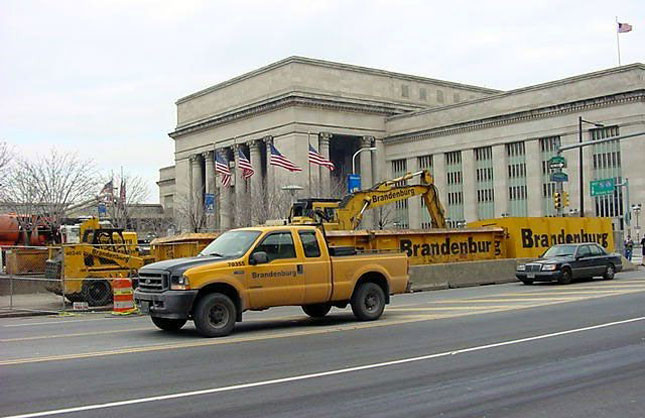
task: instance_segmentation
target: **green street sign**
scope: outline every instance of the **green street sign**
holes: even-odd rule
[[[604,179],[592,181],[590,183],[591,196],[597,196],[610,195],[614,193],[615,185],[615,179],[611,178],[607,178],[609,179]]]
[[[562,156],[557,155],[552,157],[549,160],[549,168],[553,170],[556,169],[560,169],[565,168],[567,167],[567,163],[566,158]]]
[[[567,182],[568,180],[568,174],[564,172],[552,172],[550,176],[550,180],[553,182]]]

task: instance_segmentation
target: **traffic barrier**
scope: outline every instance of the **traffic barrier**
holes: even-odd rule
[[[132,281],[128,278],[115,278],[112,283],[114,303],[113,304],[113,314],[121,315],[135,312],[133,296]]]

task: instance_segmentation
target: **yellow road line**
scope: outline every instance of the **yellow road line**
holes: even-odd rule
[[[515,305],[502,305],[470,306],[440,307],[432,307],[410,308],[391,308],[387,311],[429,311],[462,310],[470,310],[493,309],[511,309],[522,305],[513,304]]]

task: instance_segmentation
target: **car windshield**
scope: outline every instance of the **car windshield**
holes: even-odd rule
[[[211,256],[234,257],[238,257],[246,253],[247,251],[260,234],[260,231],[242,230],[235,231],[229,231],[222,234],[213,241],[199,253],[199,256]]]
[[[576,247],[573,245],[557,245],[550,248],[544,253],[543,258],[550,258],[566,256],[570,256],[574,254]]]

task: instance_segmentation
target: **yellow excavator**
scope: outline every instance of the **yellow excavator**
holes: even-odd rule
[[[304,224],[321,223],[326,230],[353,230],[358,228],[366,210],[377,208],[420,195],[430,216],[432,228],[447,228],[444,213],[433,178],[429,171],[423,170],[413,173],[408,173],[401,177],[379,183],[369,189],[357,191],[346,196],[341,200],[337,199],[300,199],[293,204],[290,211],[289,224]],[[407,185],[406,182],[417,177],[421,178],[419,184]]]

